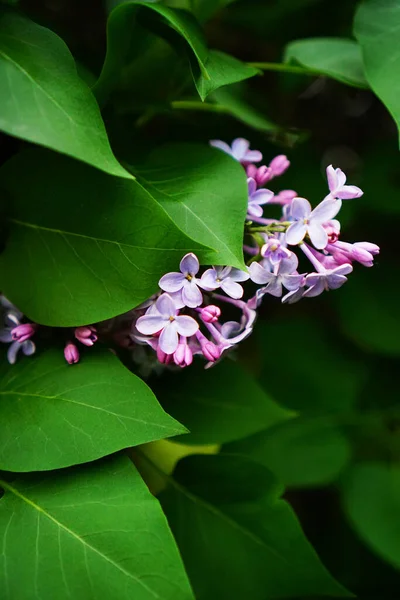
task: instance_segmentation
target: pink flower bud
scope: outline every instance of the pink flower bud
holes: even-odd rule
[[[336,242],[339,238],[340,234],[340,224],[336,221],[328,221],[327,223],[323,225],[324,228],[328,235],[328,242],[332,244]]]
[[[76,339],[83,344],[89,347],[94,345],[98,338],[96,334],[96,328],[92,326],[83,326],[75,329],[75,333],[74,334]]]
[[[273,173],[274,177],[282,175],[288,168],[290,166],[290,162],[289,161],[285,155],[278,155],[270,162],[269,166]]]
[[[249,164],[246,170],[248,177],[252,177],[256,182],[258,187],[264,186],[269,180],[273,178],[273,172],[271,168],[264,165],[257,168],[254,164]]]
[[[210,341],[206,341],[202,343],[201,342],[201,347],[204,357],[209,361],[214,362],[219,359],[221,355],[221,351],[217,345]]]
[[[161,350],[161,349],[158,345],[157,350],[157,358],[160,363],[165,364],[170,364],[173,360],[173,355],[171,354],[167,354]]]
[[[70,364],[75,364],[79,362],[79,353],[78,349],[75,344],[71,343],[73,342],[68,342],[64,349],[64,356],[66,361]]]
[[[282,190],[282,191],[275,195],[271,201],[269,202],[284,205],[290,204],[294,198],[298,196],[297,192],[293,190]]]
[[[217,321],[218,319],[221,315],[221,309],[217,306],[213,305],[209,305],[201,309],[201,317],[204,322],[211,323]]]
[[[178,347],[173,356],[175,364],[183,368],[189,366],[193,361],[193,355],[192,351],[188,345],[185,337],[184,340],[179,343]]]
[[[16,327],[11,330],[11,334],[13,341],[18,341],[16,342],[22,343],[27,340],[30,339],[37,329],[37,324],[29,323],[27,324],[23,324]]]

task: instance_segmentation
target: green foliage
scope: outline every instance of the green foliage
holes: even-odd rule
[[[266,600],[270,598],[312,596],[352,597],[329,574],[306,539],[290,506],[280,498],[283,490],[264,467],[241,457],[220,456],[195,456],[184,458],[179,462],[168,490],[161,494],[160,499],[177,542],[197,598],[213,600],[243,599]]]
[[[361,50],[358,44],[352,40],[348,39],[334,38],[310,38],[312,39],[298,40],[290,43],[285,50],[284,60],[288,62],[294,61],[318,74],[326,75],[344,83],[355,87],[368,88],[368,83],[364,75],[364,70]]]
[[[198,243],[213,249],[213,251],[200,253],[204,263],[226,264],[244,269],[243,254],[243,224],[247,208],[247,185],[244,170],[239,163],[219,150],[191,144],[183,144],[163,147],[151,153],[146,163],[133,168],[140,182],[161,205],[178,227]],[[185,172],[185,185],[182,186],[181,172]]]
[[[343,502],[349,518],[359,536],[376,552],[386,560],[399,569],[400,565],[400,470],[397,464],[370,463],[356,464],[345,477],[342,486]]]
[[[6,475],[0,479],[0,485],[5,491],[0,503],[0,523],[2,534],[2,547],[0,583],[4,599],[30,600],[33,594],[45,600],[74,598],[80,600],[109,597],[123,600],[134,597],[140,600],[163,598],[170,600],[189,600],[193,598],[183,567],[164,516],[157,501],[152,497],[131,463],[125,457],[113,457],[104,461],[81,467],[47,474],[34,474],[21,477]]]
[[[188,428],[190,432],[177,440],[185,444],[219,444],[242,438],[292,417],[294,414],[282,408],[269,397],[249,374],[240,365],[227,359],[214,368],[204,371],[202,365],[195,366],[180,373],[171,373],[168,377],[164,377],[161,384],[155,381],[153,388],[158,398],[167,412],[176,418]],[[191,384],[193,380],[197,381],[196,387]]]
[[[399,88],[397,77],[400,66],[400,56],[397,51],[398,41],[398,34],[400,26],[400,0],[366,0],[360,4],[355,16],[354,29],[355,35],[362,49],[363,54],[365,75],[372,89],[386,106],[394,119],[399,130],[400,128],[400,115]]]
[[[12,135],[53,149],[88,163],[108,173],[126,178],[133,178],[116,160],[111,150],[103,122],[96,102],[87,86],[78,76],[73,58],[63,41],[50,30],[42,27],[25,18],[0,8],[0,130]]]
[[[121,449],[185,432],[185,428],[164,413],[151,391],[144,382],[130,372],[108,351],[93,351],[82,359],[80,363],[71,367],[65,361],[59,349],[53,349],[28,361],[10,365],[3,362],[1,369],[0,416],[4,432],[1,437],[0,456],[0,469],[16,472],[53,469],[91,461]]]

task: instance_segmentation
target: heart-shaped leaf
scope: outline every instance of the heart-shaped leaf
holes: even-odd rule
[[[45,474],[35,474],[16,478],[12,475],[1,477],[0,485],[5,494],[0,500],[0,526],[2,533],[2,552],[0,560],[0,583],[3,599],[31,600],[33,596],[42,600],[82,600],[106,598],[145,600],[193,600],[193,596],[178,552],[159,504],[150,493],[132,464],[127,458],[119,456],[86,466]]]
[[[5,251],[0,256],[0,287],[5,295],[32,320],[49,326],[71,326],[96,322],[124,313],[143,301],[156,291],[159,278],[166,272],[175,270],[184,254],[202,247],[182,233],[156,201],[139,183],[112,177],[70,159],[44,151],[34,151],[18,155],[3,167],[0,173],[2,184],[12,198],[8,211],[10,231]]]
[[[108,351],[98,351],[91,349],[76,365],[70,366],[65,362],[62,351],[50,350],[36,357],[23,358],[14,365],[8,365],[3,359],[0,370],[1,389],[0,394],[0,469],[20,472],[54,469],[94,460],[121,449],[185,432],[185,428],[165,413],[146,384],[126,369],[117,358]]]
[[[64,42],[53,32],[34,23],[26,18],[0,8],[0,130],[9,134],[52,149],[90,164],[110,174],[132,179],[132,175],[121,166],[113,155],[97,103],[88,87],[78,76],[73,58]]]

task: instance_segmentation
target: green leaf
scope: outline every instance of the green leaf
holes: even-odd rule
[[[270,469],[278,479],[288,486],[292,487],[325,485],[337,479],[348,463],[351,456],[351,448],[347,439],[333,421],[321,418],[307,419],[298,418],[282,423],[265,431],[260,432],[245,439],[224,446],[224,452],[238,454],[248,457]]]
[[[359,5],[355,16],[354,27],[354,33],[362,49],[364,62],[365,76],[372,89],[388,109],[395,121],[400,130],[400,81],[398,75],[400,68],[400,54],[398,50],[398,45],[400,26],[400,0],[366,0]]]
[[[342,490],[344,505],[350,520],[360,537],[379,555],[400,570],[400,468],[395,464],[364,463],[355,465],[344,480]]]
[[[259,73],[256,69],[245,64],[232,57],[220,52],[208,50],[202,29],[192,14],[184,10],[171,8],[160,3],[149,3],[144,1],[122,0],[117,0],[112,3],[113,9],[109,17],[107,52],[101,75],[94,88],[94,92],[100,103],[104,103],[117,82],[121,69],[125,63],[130,52],[138,10],[147,9],[158,16],[157,32],[173,44],[178,46],[178,54],[182,55],[182,41],[185,49],[189,50],[189,56],[194,82],[200,96],[204,101],[207,94],[221,86],[251,77]]]
[[[162,208],[138,182],[117,179],[65,157],[43,151],[32,151],[15,157],[0,170],[2,184],[13,200],[9,210],[10,231],[6,249],[0,256],[0,287],[5,295],[32,320],[50,326],[71,326],[99,321],[124,313],[143,301],[156,291],[158,280],[164,273],[175,270],[184,253],[202,247],[184,235],[174,224]]]
[[[350,39],[340,38],[310,38],[291,42],[285,49],[284,62],[296,62],[308,69],[315,71],[315,73],[328,76],[346,84],[367,89],[369,86],[364,74],[364,69],[362,56],[360,46],[354,41]]]
[[[250,127],[259,131],[266,132],[273,132],[279,129],[277,125],[271,121],[262,113],[250,104],[231,88],[224,87],[212,93],[211,99],[218,104],[218,106],[225,108],[225,112]]]
[[[218,444],[242,438],[292,417],[293,413],[282,408],[269,397],[256,382],[240,365],[229,360],[224,360],[213,369],[204,370],[204,365],[197,364],[179,373],[170,373],[155,381],[153,388],[159,400],[167,412],[175,417],[189,429],[190,433],[176,440],[186,444]]]
[[[55,469],[97,459],[118,450],[185,432],[185,428],[164,412],[151,391],[145,383],[126,369],[119,360],[108,351],[92,350],[81,358],[81,362],[73,366],[67,365],[61,349],[48,351],[41,355],[22,359],[14,365],[10,365],[3,359],[1,364],[0,417],[2,433],[0,437],[0,469],[19,472]]]
[[[153,197],[157,199],[178,227],[197,242],[212,248],[213,252],[201,252],[203,263],[225,264],[244,269],[243,254],[243,225],[246,217],[248,195],[245,171],[239,163],[221,151],[210,147],[191,144],[175,144],[162,147],[154,151],[143,166],[137,164],[134,169],[138,179]]]
[[[145,600],[160,598],[167,600],[192,600],[193,596],[176,547],[157,500],[153,498],[130,461],[124,457],[113,457],[107,460],[82,467],[46,474],[34,474],[22,477],[6,476],[0,482],[5,494],[0,501],[0,525],[2,532],[2,546],[0,583],[4,600],[30,600],[34,597],[43,600],[82,600],[107,598]]]
[[[42,145],[90,164],[110,174],[132,179],[131,175],[119,164],[112,152],[98,106],[90,90],[77,74],[74,61],[66,45],[56,34],[19,15],[0,9],[0,130],[19,138]]]
[[[387,262],[379,266],[381,268],[366,271],[359,269],[351,286],[344,288],[338,296],[335,307],[339,314],[342,331],[357,344],[366,350],[396,357],[400,355],[400,325],[398,315],[398,298],[388,286],[388,281],[390,281],[397,267]]]
[[[193,456],[185,458],[178,463],[172,483],[159,497],[177,542],[196,596],[210,600],[247,600],[267,600],[271,598],[292,598],[304,596],[352,597],[330,575],[307,540],[290,506],[280,498],[283,490],[264,467],[241,457],[219,455],[215,456]]]

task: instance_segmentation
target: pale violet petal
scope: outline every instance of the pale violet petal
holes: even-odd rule
[[[338,188],[342,188],[345,185],[346,181],[346,176],[344,172],[339,168],[336,169],[337,182],[337,186]]]
[[[177,310],[178,310],[184,307],[186,305],[185,304],[182,299],[182,290],[177,291],[179,292],[175,292],[169,293],[169,294],[173,301]]]
[[[260,151],[256,150],[248,150],[244,155],[242,159],[242,161],[248,162],[251,163],[257,163],[261,161],[263,157],[262,153]]]
[[[251,202],[260,205],[266,204],[267,203],[273,198],[274,194],[271,190],[261,189],[252,194],[251,198]]]
[[[276,276],[273,276],[273,278],[266,288],[266,292],[271,295],[275,297],[281,297],[283,293],[281,278]]]
[[[7,358],[9,363],[13,365],[16,361],[17,359],[17,355],[22,345],[19,342],[15,341],[9,347],[7,353]]]
[[[248,150],[250,145],[249,141],[243,138],[236,138],[232,143],[232,153],[233,157],[240,161],[244,158],[245,155]]]
[[[167,292],[176,292],[181,290],[186,280],[185,276],[181,273],[176,272],[172,272],[163,276],[159,281],[159,287],[163,290]]]
[[[12,340],[11,329],[7,328],[5,328],[0,330],[0,342],[4,343],[8,343],[12,342]]]
[[[307,232],[307,226],[303,222],[299,221],[298,222],[292,223],[289,227],[286,232],[286,240],[287,244],[292,245],[296,245],[300,243],[304,238]]]
[[[310,216],[312,208],[308,200],[301,197],[297,197],[293,199],[291,206],[291,214],[294,219],[298,220],[302,220],[307,218]]]
[[[336,268],[335,268],[333,272],[336,274],[342,275],[346,275],[350,274],[353,270],[353,268],[351,264],[344,264],[340,266]]]
[[[358,187],[353,185],[347,185],[349,186],[344,186],[339,189],[336,194],[336,197],[340,199],[355,199],[360,197],[363,195],[363,191]]]
[[[193,280],[191,281],[187,281],[182,291],[182,299],[186,306],[190,308],[195,308],[201,305],[203,301],[203,297],[201,291]]]
[[[224,279],[221,283],[221,287],[224,292],[229,296],[235,299],[238,299],[242,297],[244,292],[242,286],[238,283],[237,283],[230,278],[226,278],[228,279]]]
[[[249,273],[245,271],[236,268],[232,268],[230,274],[230,278],[234,280],[232,281],[238,282],[242,282],[247,281],[250,277]]]
[[[138,319],[136,323],[136,327],[139,332],[144,335],[152,335],[162,330],[169,321],[161,315],[144,315]]]
[[[249,266],[250,277],[253,282],[259,285],[263,285],[270,282],[273,276],[273,275],[258,263],[254,262]]]
[[[324,279],[320,277],[316,283],[312,286],[307,289],[303,294],[303,297],[315,297],[319,295],[323,292],[325,288],[324,283]]]
[[[328,242],[328,235],[326,231],[320,223],[316,222],[311,222],[308,227],[308,233],[311,240],[315,248],[319,249],[323,249],[327,246]]]
[[[201,278],[199,282],[198,280],[198,285],[202,288],[209,291],[214,290],[220,287],[220,283],[216,281],[218,276],[217,271],[213,268],[212,268],[205,271]]]
[[[291,274],[297,269],[298,265],[298,259],[296,254],[292,252],[291,252],[290,256],[286,258],[282,259],[282,260],[279,267],[279,274],[282,275],[289,275]]]
[[[187,253],[183,258],[180,263],[180,268],[181,272],[185,275],[196,275],[198,272],[200,267],[198,259],[195,254],[191,253]]]
[[[189,337],[195,334],[199,328],[198,323],[192,317],[185,315],[180,315],[176,317],[174,322],[176,325],[176,329],[181,336]]]
[[[34,354],[36,350],[36,347],[33,341],[31,340],[27,340],[22,343],[22,349],[23,353],[27,356],[30,356]]]
[[[156,307],[159,312],[163,317],[168,318],[176,314],[176,308],[173,300],[166,292],[157,299],[156,303]]]
[[[248,207],[247,212],[250,217],[262,217],[263,213],[263,211],[262,207],[256,204],[254,204],[250,201],[248,205]]]
[[[240,323],[239,323],[235,321],[229,321],[225,323],[224,323],[221,328],[221,333],[222,337],[228,339],[234,336],[238,335],[242,328]]]
[[[163,330],[159,338],[159,348],[167,354],[173,354],[176,350],[178,346],[178,335],[177,330],[176,321],[169,321]]]
[[[303,275],[285,275],[281,278],[283,286],[288,290],[291,291],[296,291],[301,285],[303,281]]]
[[[250,177],[247,179],[248,189],[248,195],[251,197],[253,195],[257,188],[257,184],[254,178]]]
[[[220,140],[212,140],[209,142],[211,146],[219,149],[230,155],[232,155],[232,150],[230,146],[227,143]]]
[[[321,223],[325,223],[333,218],[337,215],[341,208],[342,204],[341,200],[332,200],[328,198],[324,200],[315,208],[313,210],[310,215],[310,221],[313,221]]]
[[[338,289],[347,281],[347,277],[346,276],[333,273],[327,276],[327,280],[328,282],[329,288],[333,290]]]
[[[326,170],[326,172],[328,183],[329,190],[332,192],[336,190],[338,186],[338,183],[336,171],[332,165],[329,165]]]

